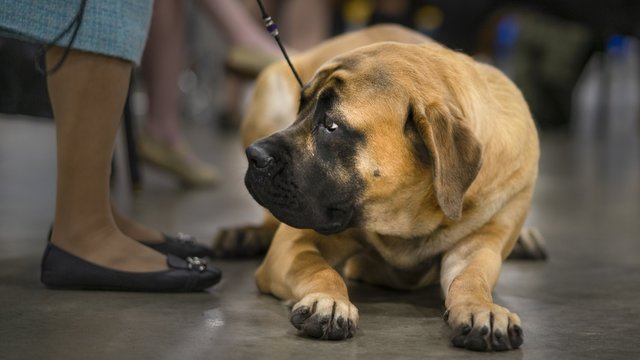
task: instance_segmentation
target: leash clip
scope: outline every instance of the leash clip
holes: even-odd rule
[[[279,31],[277,26],[271,17],[267,13],[265,9],[264,5],[261,0],[256,0],[260,8],[262,14],[262,18],[265,25],[266,30],[274,37],[278,45],[295,77],[301,88],[304,86],[302,81],[294,67],[280,39],[279,35]]]

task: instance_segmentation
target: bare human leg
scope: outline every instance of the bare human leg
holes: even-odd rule
[[[139,149],[141,158],[174,174],[187,186],[211,186],[217,184],[218,174],[214,167],[198,158],[187,142],[182,130],[182,119],[180,111],[181,95],[178,88],[178,78],[183,68],[185,32],[185,3],[176,0],[156,1],[143,61],[142,69],[149,101],[149,110],[144,130],[139,139]]]
[[[329,36],[331,31],[331,13],[335,4],[329,0],[322,1],[310,0],[288,0],[284,3],[282,16],[283,20],[282,24],[283,34],[286,43],[295,49],[302,51],[306,50],[318,44]]]
[[[132,66],[130,62],[101,55],[72,50],[61,68],[48,77],[48,85],[57,131],[57,165],[58,169],[56,211],[51,242],[64,250],[95,264],[114,269],[133,272],[144,272],[159,271],[167,269],[165,256],[125,236],[117,227],[112,214],[109,193],[109,176],[114,140],[118,129],[126,95]],[[47,53],[46,60],[48,67],[59,60],[64,49],[55,47]]]
[[[118,228],[122,233],[131,238],[139,241],[143,241],[149,243],[159,243],[164,241],[164,237],[160,231],[150,228],[127,217],[120,213],[112,204],[112,214],[115,222]]]
[[[243,6],[242,2],[234,0],[202,0],[201,4],[210,17],[214,20],[221,30],[233,45],[257,49],[278,58],[280,57],[280,52],[277,46],[273,40],[263,28],[261,24],[252,17],[250,12]]]
[[[182,140],[183,136],[179,118],[180,100],[180,94],[178,90],[178,78],[183,67],[183,61],[185,29],[184,9],[187,4],[175,1],[163,1],[154,3],[154,11],[146,47],[142,63],[142,69],[149,99],[149,111],[145,129],[150,136],[166,144],[173,145]]]

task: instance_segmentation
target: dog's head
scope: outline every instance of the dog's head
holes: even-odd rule
[[[302,89],[297,118],[290,127],[254,143],[245,150],[250,164],[244,182],[255,200],[283,222],[297,228],[310,228],[325,234],[339,232],[351,226],[358,226],[383,233],[402,235],[406,233],[415,235],[415,230],[408,229],[413,223],[431,221],[434,225],[446,218],[455,220],[461,217],[464,194],[478,173],[481,161],[480,145],[464,120],[474,110],[466,108],[470,102],[465,83],[456,85],[456,80],[464,76],[463,65],[453,52],[434,45],[425,46],[388,43],[381,43],[362,48],[338,57],[321,67],[310,82]]]

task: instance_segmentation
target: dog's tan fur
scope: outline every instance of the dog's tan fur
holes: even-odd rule
[[[464,346],[468,334],[485,337],[489,349],[501,350],[500,336],[513,335],[520,325],[519,316],[493,302],[491,292],[498,278],[501,265],[515,243],[528,211],[536,178],[539,153],[536,129],[521,93],[504,75],[492,67],[475,62],[467,56],[447,49],[414,32],[395,26],[380,26],[331,40],[293,60],[306,84],[305,93],[316,94],[333,79],[340,78],[344,84],[339,111],[348,124],[366,135],[366,146],[357,153],[357,172],[365,182],[362,226],[329,236],[280,224],[264,261],[256,273],[258,286],[261,291],[295,303],[293,311],[310,317],[327,315],[348,319],[357,326],[358,310],[349,300],[346,286],[338,269],[345,277],[402,289],[413,289],[439,282],[444,292],[448,323],[454,331],[454,345]],[[286,127],[295,120],[300,89],[285,63],[277,63],[265,70],[258,79],[254,96],[243,126],[243,140],[245,145]],[[416,146],[422,146],[428,155],[427,163],[417,155]],[[408,117],[413,117],[413,131],[408,131],[405,124]],[[358,64],[345,71],[343,64],[354,61]],[[520,346],[516,338],[505,346],[512,348]],[[269,227],[274,228],[278,222],[269,217]],[[382,73],[380,78],[370,78],[377,70]],[[384,76],[392,76],[394,81],[386,84]],[[487,334],[481,333],[484,326],[492,330]]]

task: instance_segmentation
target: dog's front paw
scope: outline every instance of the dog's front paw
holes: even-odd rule
[[[291,323],[304,335],[314,338],[333,340],[339,340],[352,337],[356,329],[359,316],[357,308],[346,299],[337,299],[325,294],[319,293],[314,293],[306,296],[293,307],[290,318]]]
[[[451,306],[445,313],[444,319],[452,330],[451,342],[454,346],[477,351],[501,351],[518,348],[523,342],[523,333],[520,319],[517,314],[511,312],[505,308],[492,303],[464,303]]]

